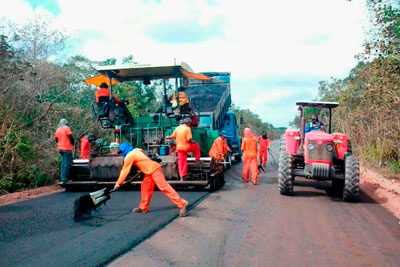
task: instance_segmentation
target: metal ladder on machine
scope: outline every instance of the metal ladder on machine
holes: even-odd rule
[[[146,127],[146,134],[145,138],[147,146],[147,151],[149,151],[150,152],[152,148],[156,147],[160,148],[161,144],[157,143],[163,136],[164,132],[162,127],[156,126],[154,127]],[[156,143],[154,145],[153,143],[155,142],[151,142],[152,137],[154,137],[151,130],[155,130],[155,139]]]

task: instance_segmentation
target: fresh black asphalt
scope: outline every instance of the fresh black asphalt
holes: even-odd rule
[[[73,222],[73,203],[83,192],[64,192],[46,196],[6,206],[0,207],[0,266],[4,267],[9,266],[101,266],[130,250],[136,245],[162,228],[178,216],[178,209],[168,198],[158,191],[154,192],[150,207],[151,212],[144,214],[134,214],[130,211],[140,203],[140,191],[119,191],[111,195],[111,199],[90,217],[80,222]],[[179,191],[180,196],[189,201],[191,208],[209,194],[205,191]]]

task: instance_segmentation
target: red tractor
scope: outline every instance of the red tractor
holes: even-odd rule
[[[359,159],[352,155],[351,146],[346,134],[338,133],[331,133],[332,109],[337,107],[340,104],[336,102],[297,102],[300,112],[300,131],[291,129],[287,129],[281,138],[278,177],[278,181],[280,193],[286,195],[291,195],[293,191],[295,177],[299,176],[319,181],[332,181],[332,186],[335,191],[341,191],[343,200],[348,201],[357,201],[359,197]],[[305,133],[306,128],[305,107],[322,108],[329,110],[329,124],[327,133],[323,128]]]

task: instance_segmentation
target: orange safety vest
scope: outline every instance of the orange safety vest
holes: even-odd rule
[[[266,138],[268,139],[263,139],[261,135],[258,139],[260,142],[260,151],[264,151],[268,149],[270,145],[270,139]]]
[[[182,124],[176,128],[171,136],[176,139],[176,149],[179,150],[183,151],[187,151],[190,149],[192,136],[190,127],[184,124]]]
[[[100,88],[95,92],[96,102],[97,103],[99,103],[99,98],[102,97],[109,97],[110,95],[110,90],[107,88]],[[122,103],[122,100],[121,100],[113,95],[114,100],[118,103]]]
[[[179,94],[179,106],[182,106],[189,103],[189,99],[186,94],[185,92],[178,92]],[[176,98],[174,93],[171,100],[171,103],[176,102]]]
[[[254,136],[252,137],[244,137],[242,141],[241,149],[243,152],[244,158],[250,158],[248,159],[257,158],[257,140]]]
[[[90,151],[91,153],[91,148],[89,142],[89,138],[86,136],[84,136],[81,140],[81,147],[80,145],[81,150],[80,154],[82,159],[89,159]]]
[[[68,136],[73,134],[68,126],[61,126],[56,130],[55,135],[58,141],[57,143],[58,147],[58,150],[61,150],[72,151],[73,146]]]
[[[117,184],[122,185],[130,172],[132,165],[134,165],[142,172],[147,175],[151,175],[152,174],[157,170],[161,168],[160,164],[152,160],[147,156],[145,155],[141,149],[133,149],[132,151],[127,154],[124,160],[123,166],[118,179]]]
[[[224,139],[220,136],[217,138],[216,138],[209,152],[209,156],[212,157],[216,158],[219,157],[223,158],[224,157],[226,152],[231,151],[228,145],[227,144],[226,139]]]

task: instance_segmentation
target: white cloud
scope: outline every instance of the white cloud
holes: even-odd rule
[[[243,1],[221,0],[208,1],[200,0],[167,0],[163,1],[115,0],[111,2],[107,0],[88,1],[76,0],[58,0],[59,12],[55,24],[79,35],[81,46],[76,50],[92,59],[99,60],[112,57],[118,58],[132,54],[140,63],[173,63],[174,59],[187,62],[195,71],[232,71],[232,80],[241,81],[258,80],[266,76],[297,76],[300,72],[307,76],[326,79],[332,76],[344,77],[356,63],[354,55],[361,51],[361,47],[364,37],[364,29],[368,24],[365,2],[361,0],[348,1],[342,0],[310,0],[306,1],[290,0],[273,1],[253,0]],[[251,100],[233,95],[236,104],[246,106],[250,102],[255,102],[248,107],[266,120],[275,121],[264,113],[271,101],[279,102],[287,110],[279,121],[290,121],[295,114],[291,104],[285,102],[286,92],[270,86],[262,88],[263,92],[260,97]],[[177,25],[187,26],[186,30],[201,28],[208,34],[207,38],[191,43],[175,41],[161,42],[156,32],[170,26],[174,30]],[[0,13],[15,18],[25,16],[33,10],[24,2],[20,0],[8,1],[7,10]],[[307,89],[306,97],[316,94],[317,80],[315,80],[315,87]],[[236,88],[232,86],[234,94],[240,95],[247,88]],[[271,98],[264,106],[262,99]]]

